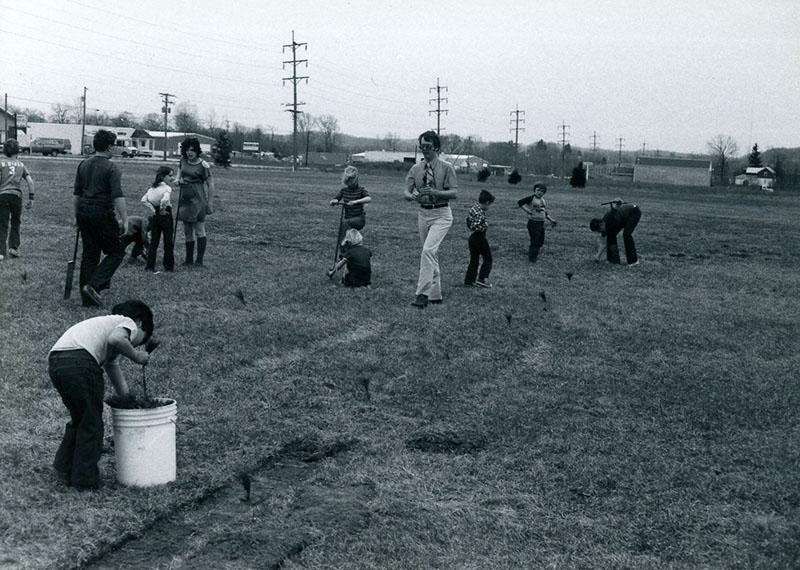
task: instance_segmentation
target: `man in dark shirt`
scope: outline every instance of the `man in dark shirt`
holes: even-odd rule
[[[590,221],[590,229],[594,232],[600,232],[600,242],[596,258],[598,262],[605,250],[607,254],[607,260],[613,264],[621,264],[617,240],[617,234],[622,230],[627,264],[630,266],[637,265],[639,261],[634,240],[632,234],[638,224],[641,217],[641,210],[636,204],[629,204],[618,198],[610,202],[611,209],[601,219],[595,218]]]
[[[125,198],[121,186],[121,172],[118,166],[112,162],[109,148],[115,141],[116,135],[102,128],[94,136],[95,155],[81,162],[78,166],[73,193],[76,221],[80,232],[83,245],[79,280],[83,306],[102,306],[102,300],[98,292],[109,287],[111,278],[123,260],[125,251],[120,235],[126,231],[128,222]],[[101,253],[105,255],[101,262]]]

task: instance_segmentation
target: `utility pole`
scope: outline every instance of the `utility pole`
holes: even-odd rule
[[[287,63],[292,65],[292,76],[283,78],[283,85],[287,81],[291,81],[293,86],[293,102],[284,104],[292,108],[285,111],[292,113],[293,121],[293,159],[292,164],[293,171],[297,171],[297,128],[298,114],[302,112],[298,110],[298,106],[306,104],[303,102],[298,102],[297,97],[297,86],[299,81],[304,80],[308,83],[308,76],[297,76],[297,66],[303,62],[307,68],[308,64],[308,59],[297,60],[297,48],[302,47],[307,51],[307,43],[299,43],[295,41],[294,30],[292,30],[292,44],[285,44],[282,48],[282,53],[285,53],[286,48],[290,48],[292,52],[292,59],[284,62],[282,68],[284,70]]]
[[[617,139],[619,151],[618,158],[618,167],[621,166],[622,154],[623,142],[625,139],[621,137]]]
[[[83,95],[81,99],[82,101],[82,118],[81,139],[80,143],[81,149],[80,153],[83,157],[85,153],[85,137],[86,115],[86,107],[87,87],[84,86]]]
[[[597,142],[598,136],[595,130],[591,138],[593,142],[592,146],[593,150],[593,161],[595,158],[597,146]]]
[[[8,100],[7,93],[5,93],[4,102],[4,137],[3,141],[8,140]]]
[[[643,142],[642,145],[642,156],[645,156],[646,142]]]
[[[447,114],[449,110],[441,109],[441,103],[449,100],[441,97],[441,90],[447,91],[449,89],[445,86],[440,86],[438,76],[437,79],[437,83],[436,87],[429,88],[429,93],[435,90],[437,94],[436,98],[429,99],[429,104],[434,101],[438,102],[436,110],[429,111],[429,115],[436,112],[437,118],[436,132],[439,136],[441,131],[440,122],[441,113]]]
[[[520,123],[524,123],[526,119],[521,119],[520,116],[525,114],[525,111],[521,111],[518,109],[518,105],[515,105],[515,111],[511,111],[510,114],[515,117],[509,121],[516,126],[509,130],[515,132],[515,148],[514,167],[517,168],[518,152],[518,138],[520,130],[525,131],[525,129],[519,127]]]
[[[159,93],[159,95],[163,97],[163,102],[162,111],[164,114],[164,153],[163,160],[166,161],[167,159],[168,135],[168,118],[171,111],[170,105],[172,104],[170,97],[174,98],[177,96],[172,94],[166,93]]]
[[[565,149],[566,147],[568,134],[566,130],[570,128],[570,126],[565,124],[562,119],[562,124],[558,128],[560,132],[561,144],[562,148],[561,155],[561,170],[560,174],[563,178],[564,174],[564,169]]]

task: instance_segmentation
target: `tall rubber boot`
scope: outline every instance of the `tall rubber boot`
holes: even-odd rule
[[[185,261],[183,265],[194,265],[194,251],[195,241],[185,242],[186,250],[186,257]]]
[[[207,237],[197,237],[197,252],[196,265],[203,265],[203,261],[207,243]]]

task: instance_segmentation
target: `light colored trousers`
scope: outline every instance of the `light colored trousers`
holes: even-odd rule
[[[441,276],[438,258],[438,250],[453,223],[453,216],[450,206],[440,208],[430,209],[420,209],[418,216],[418,226],[422,247],[419,275],[416,293],[425,295],[431,300],[442,300],[441,287]]]

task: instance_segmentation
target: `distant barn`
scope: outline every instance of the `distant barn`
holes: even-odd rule
[[[703,186],[707,187],[711,185],[712,167],[711,159],[693,159],[646,157],[638,157],[635,164],[633,180],[634,182],[692,186]]]

